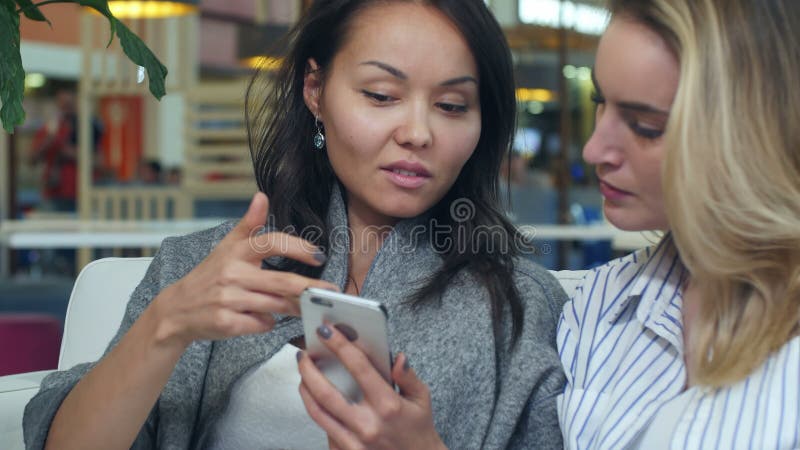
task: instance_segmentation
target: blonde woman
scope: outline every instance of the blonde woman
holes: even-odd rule
[[[594,73],[597,109],[595,130],[584,150],[584,158],[596,167],[608,220],[624,230],[665,230],[661,243],[594,270],[565,306],[559,328],[558,346],[569,384],[559,400],[560,423],[568,449],[666,449],[800,448],[800,157],[800,34],[800,3],[795,0],[611,0],[612,20],[600,43]]]

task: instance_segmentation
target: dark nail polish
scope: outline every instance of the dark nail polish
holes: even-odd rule
[[[317,250],[314,254],[314,259],[320,263],[320,264],[324,264],[327,260],[325,253],[319,250]]]
[[[408,371],[410,367],[410,363],[408,357],[404,355],[404,359],[403,370],[407,372]]]
[[[333,326],[337,329],[337,330],[343,334],[350,342],[357,340],[358,334],[355,329],[345,324],[340,323]]]
[[[302,359],[303,355],[303,351],[302,350],[298,350],[296,354],[296,358],[298,362]]]
[[[326,340],[329,339],[332,335],[332,331],[327,325],[323,324],[324,325],[320,325],[317,329],[317,332],[319,336]]]

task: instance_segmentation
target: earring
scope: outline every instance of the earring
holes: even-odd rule
[[[321,124],[318,117],[315,117],[316,132],[313,138],[313,142],[316,149],[320,150],[324,148],[325,144],[325,137],[323,133]]]

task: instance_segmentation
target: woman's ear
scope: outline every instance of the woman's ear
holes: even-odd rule
[[[304,78],[303,95],[306,106],[315,117],[319,117],[320,113],[320,102],[322,91],[322,87],[323,81],[321,72],[319,66],[313,58],[308,60]]]

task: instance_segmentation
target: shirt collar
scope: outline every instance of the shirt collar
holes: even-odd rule
[[[630,288],[615,308],[609,315],[609,322],[616,322],[622,314],[633,302],[638,301],[636,308],[636,318],[646,326],[663,328],[670,334],[679,336],[682,329],[680,309],[682,305],[682,286],[688,273],[681,261],[672,237],[668,232],[662,239],[657,246],[642,250],[633,255],[634,260],[638,262],[638,269],[629,284]]]

